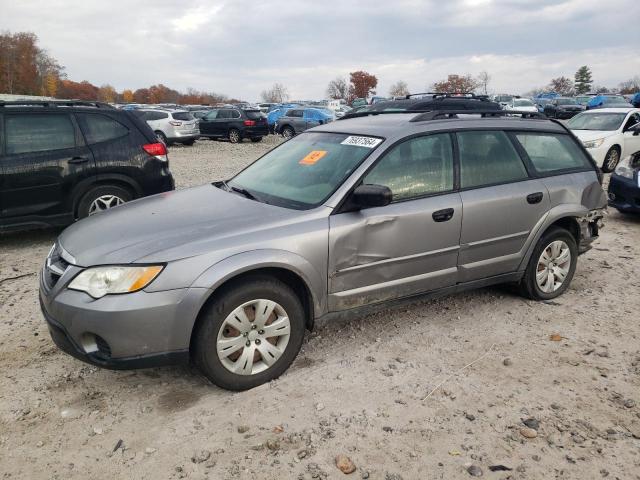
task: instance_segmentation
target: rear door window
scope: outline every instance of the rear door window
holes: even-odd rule
[[[88,144],[94,144],[123,137],[129,133],[129,129],[120,123],[105,115],[99,114],[76,114],[81,122],[81,127],[85,136],[86,140]]]
[[[511,182],[527,179],[528,175],[524,163],[506,134],[501,131],[469,131],[456,133],[459,148],[460,160],[460,174],[461,188],[471,188]]]
[[[226,109],[221,109],[223,110],[219,110],[217,115],[217,119],[227,119],[231,118],[231,111]]]
[[[566,135],[543,133],[528,133],[517,133],[515,136],[526,152],[532,163],[536,171],[540,173],[547,173],[564,170],[589,168],[590,164],[584,153],[576,144],[573,140]]]
[[[68,114],[48,114],[5,115],[5,138],[7,154],[15,154],[72,148],[76,146],[74,126]]]

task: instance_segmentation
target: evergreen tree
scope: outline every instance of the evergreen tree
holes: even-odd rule
[[[575,90],[577,94],[583,94],[589,92],[593,83],[591,70],[586,65],[579,68],[574,77]]]

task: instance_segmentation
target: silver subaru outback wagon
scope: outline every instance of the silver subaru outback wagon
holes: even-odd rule
[[[561,295],[571,283],[578,257],[597,237],[606,201],[599,170],[576,138],[561,123],[543,118],[505,117],[493,111],[489,117],[444,118],[436,112],[361,116],[316,127],[278,146],[229,180],[140,199],[76,223],[62,233],[45,261],[40,284],[40,303],[54,341],[64,351],[86,362],[109,368],[136,368],[191,361],[215,384],[234,391],[251,388],[278,377],[295,360],[305,333],[321,317],[356,315],[392,304],[499,283],[515,283],[526,297],[545,301]]]

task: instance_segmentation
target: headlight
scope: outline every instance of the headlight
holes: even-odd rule
[[[142,289],[152,282],[162,270],[164,266],[141,266],[137,267],[123,266],[104,266],[98,267],[88,268],[75,277],[68,287],[70,289],[84,291],[94,298],[98,299],[108,294],[118,294],[134,292]]]
[[[631,166],[631,161],[632,157],[630,156],[620,161],[620,162],[615,170],[615,174],[627,178],[632,179],[634,174],[634,170]]]
[[[589,141],[584,141],[583,143],[584,147],[588,149],[591,148],[596,148],[600,147],[603,143],[605,139],[601,138],[602,139],[598,139]]]

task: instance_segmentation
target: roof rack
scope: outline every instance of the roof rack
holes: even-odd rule
[[[0,101],[0,107],[11,106],[27,106],[56,107],[63,106],[61,107],[83,106],[107,109],[114,109],[114,107],[106,103],[94,101],[72,100],[46,100],[42,101],[26,100],[22,101],[18,100],[12,101]]]
[[[539,112],[535,112],[511,110],[431,110],[419,114],[410,120],[411,122],[432,121],[430,120],[453,118],[459,118],[456,116],[461,114],[468,115],[481,115],[482,118],[493,117],[500,117],[516,115],[522,118],[535,119],[548,119],[545,114]],[[409,113],[416,113],[414,112],[406,112]]]
[[[430,95],[435,98],[442,98],[446,97],[459,98],[465,98],[488,99],[488,95],[478,95],[473,92],[425,92],[421,93],[408,94],[403,98],[407,99],[417,96],[423,96]]]
[[[494,110],[488,109],[458,110],[450,110],[424,109],[424,110],[388,111],[360,111],[352,113],[347,113],[336,121],[369,116],[392,114],[419,114],[410,120],[412,122],[427,121],[439,119],[456,118],[457,115],[481,115],[481,117],[499,117],[516,115],[522,118],[539,119],[548,119],[543,113],[512,110]]]

